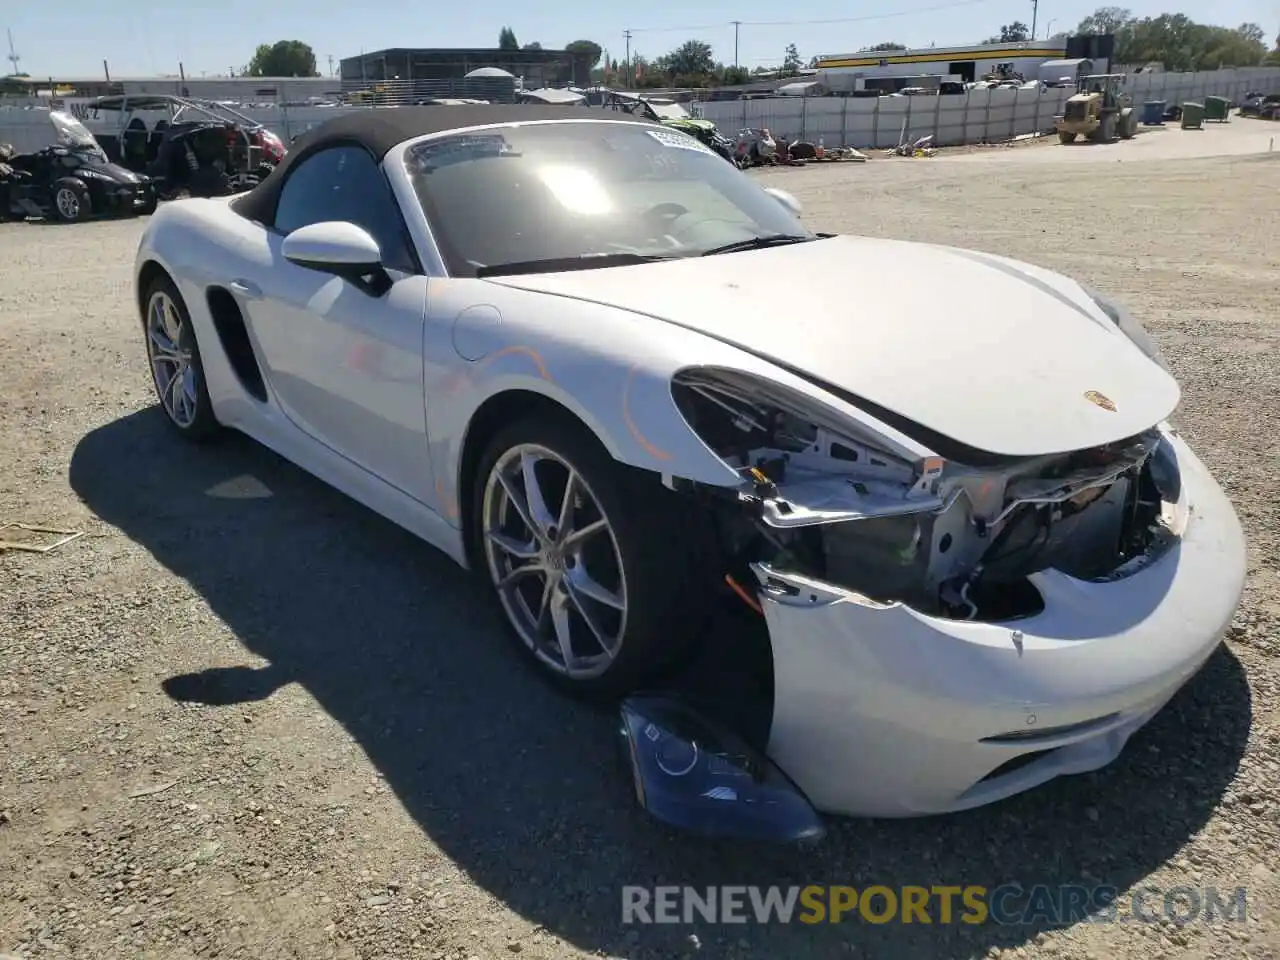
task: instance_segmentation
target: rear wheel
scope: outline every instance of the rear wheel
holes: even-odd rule
[[[521,646],[552,681],[578,695],[615,697],[645,686],[691,651],[706,621],[702,611],[709,608],[691,552],[681,544],[696,542],[696,534],[678,519],[682,504],[653,477],[617,464],[586,429],[567,418],[542,416],[511,424],[495,437],[480,460],[472,507],[476,542],[474,552],[496,592],[508,625]]]
[[[1075,142],[1077,133],[1069,131],[1059,131],[1059,139],[1062,144],[1071,144]]]
[[[197,442],[209,439],[220,431],[207,389],[201,358],[188,311],[177,288],[167,276],[162,276],[151,283],[144,295],[146,310],[144,324],[148,360],[158,400],[170,426],[186,439]]]
[[[1131,139],[1136,135],[1137,129],[1137,117],[1132,113],[1121,118],[1120,125],[1120,135],[1122,139]]]

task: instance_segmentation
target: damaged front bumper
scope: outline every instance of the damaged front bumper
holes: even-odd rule
[[[1180,437],[1165,433],[1181,476],[1170,529],[1178,536],[1165,552],[1119,579],[1086,582],[1050,569],[1030,576],[1045,605],[1037,615],[1004,622],[958,621],[923,614],[903,604],[881,604],[848,590],[756,563],[752,569],[762,585],[758,595],[768,626],[774,660],[774,710],[768,753],[822,812],[898,818],[969,809],[1019,793],[1058,776],[1098,769],[1116,758],[1130,736],[1154,715],[1214,652],[1239,602],[1245,573],[1245,542],[1235,512],[1221,489]]]

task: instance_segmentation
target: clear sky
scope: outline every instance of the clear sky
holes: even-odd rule
[[[11,29],[21,71],[37,76],[99,76],[105,57],[114,77],[175,74],[181,61],[188,76],[213,75],[246,65],[257,43],[296,38],[313,46],[321,73],[328,72],[328,60],[386,47],[493,46],[501,26],[510,24],[521,44],[536,41],[549,48],[580,38],[595,40],[620,61],[624,51],[623,30],[633,30],[632,50],[652,58],[693,37],[711,43],[719,60],[734,61],[734,20],[741,20],[739,58],[744,67],[779,63],[787,43],[795,43],[804,61],[816,54],[849,52],[882,41],[897,41],[912,47],[977,43],[1014,19],[1031,24],[1032,0],[904,0],[888,6],[820,0],[797,3],[769,3],[764,0],[703,0],[698,4],[669,0],[652,0],[646,4],[490,2],[453,5],[422,3],[406,7],[364,4],[354,0],[122,0],[110,4],[99,0],[13,1],[0,5],[0,27]],[[1157,0],[1136,0],[1128,6],[1139,16],[1181,11],[1196,21],[1233,26],[1246,21],[1258,22],[1272,40],[1280,26],[1280,0],[1227,0],[1171,10]],[[1037,35],[1073,27],[1101,3],[1096,0],[1040,0]],[[0,54],[8,55],[7,41],[0,35]]]

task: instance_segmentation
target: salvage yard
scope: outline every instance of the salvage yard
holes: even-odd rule
[[[153,401],[131,287],[133,252],[144,221],[0,227],[0,520],[84,533],[48,554],[0,550],[0,955],[120,960],[567,957],[953,958],[1001,955],[1036,958],[1280,957],[1280,267],[1280,153],[1246,155],[1272,126],[1239,120],[1221,129],[1150,132],[1125,145],[974,150],[963,156],[780,169],[760,176],[798,195],[814,228],[968,246],[1062,270],[1125,302],[1155,335],[1184,389],[1178,423],[1235,502],[1252,548],[1246,598],[1225,647],[1109,769],[1055,782],[993,807],[939,820],[837,823],[816,849],[764,849],[675,838],[645,820],[615,764],[612,716],[557,696],[507,649],[496,612],[474,582],[426,546],[242,438],[195,450],[171,438]],[[625,927],[620,920],[624,885],[1002,885],[1153,887],[1152,910],[1170,888],[1247,888],[1247,921],[1080,923],[1062,928],[932,923]],[[780,288],[769,309],[786,336],[789,292]],[[1235,156],[1188,158],[1192,136]],[[936,289],[934,311],[946,323],[949,292]],[[864,310],[851,283],[847,309]]]

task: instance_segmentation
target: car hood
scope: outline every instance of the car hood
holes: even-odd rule
[[[834,387],[962,444],[994,454],[1028,456],[1082,449],[1129,437],[1169,417],[1181,396],[1175,380],[1123,335],[1077,283],[1046,270],[993,255],[920,243],[843,236],[770,249],[617,268],[491,278],[502,285],[621,308],[703,333]]]
[[[142,175],[135,173],[120,165],[109,161],[100,161],[86,164],[80,170],[108,178],[122,184],[134,184],[145,182],[148,178]]]

